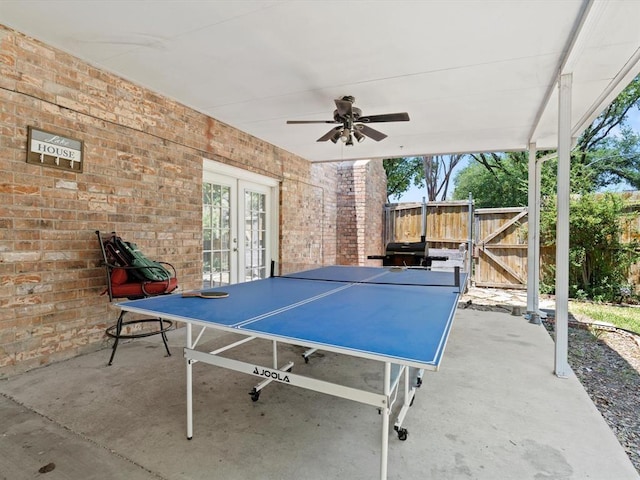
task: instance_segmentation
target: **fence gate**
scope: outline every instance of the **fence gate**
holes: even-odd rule
[[[475,242],[474,253],[475,265],[473,279],[476,286],[485,287],[512,288],[526,288],[527,278],[527,207],[514,207],[512,208],[494,208],[476,209],[474,213],[475,233]]]

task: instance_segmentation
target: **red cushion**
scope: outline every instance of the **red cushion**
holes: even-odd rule
[[[111,280],[112,286],[117,285],[121,285],[127,282],[128,277],[125,269],[117,268],[118,269],[114,269],[111,273]]]
[[[142,283],[138,282],[134,283],[126,283],[118,285],[112,284],[112,294],[114,298],[122,298],[143,297],[153,295],[167,294],[175,290],[178,286],[177,278],[172,278],[168,281],[150,282]]]

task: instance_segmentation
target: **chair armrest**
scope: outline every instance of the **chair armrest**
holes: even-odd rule
[[[156,262],[162,265],[168,266],[172,272],[173,272],[172,277],[177,277],[177,273],[175,267],[171,264],[167,262],[159,261]]]

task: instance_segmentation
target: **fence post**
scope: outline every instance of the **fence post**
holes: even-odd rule
[[[426,242],[427,230],[427,206],[426,197],[422,197],[422,208],[421,212],[422,216],[421,233],[421,242]]]

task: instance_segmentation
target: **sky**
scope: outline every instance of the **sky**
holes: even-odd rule
[[[424,187],[418,187],[412,186],[408,191],[404,193],[400,199],[391,199],[391,203],[401,203],[422,202],[423,197],[427,197],[426,188]],[[640,111],[637,109],[632,109],[629,113],[627,120],[628,124],[636,133],[640,132]],[[461,164],[456,167],[452,178],[455,178],[456,173],[465,167],[472,160],[466,159],[461,162]],[[449,189],[449,197],[452,193],[455,186],[451,183]],[[622,185],[619,189],[615,188],[612,190],[617,190],[621,189],[624,190],[629,186]]]

